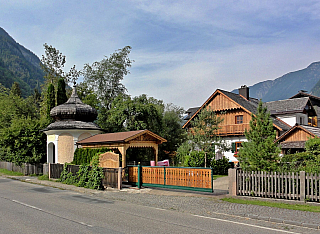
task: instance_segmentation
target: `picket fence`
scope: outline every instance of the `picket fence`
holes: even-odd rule
[[[319,202],[320,200],[320,175],[316,174],[308,173],[301,171],[299,173],[295,173],[264,172],[260,171],[248,172],[238,169],[236,173],[237,195],[244,196],[251,196],[271,198],[287,199],[292,200],[310,201]]]

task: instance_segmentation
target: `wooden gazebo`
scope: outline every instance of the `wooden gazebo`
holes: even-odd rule
[[[158,145],[167,141],[163,138],[152,132],[148,130],[138,130],[136,131],[123,132],[113,133],[99,134],[82,140],[77,142],[76,144],[81,147],[86,148],[100,148],[105,147],[113,150],[118,149],[122,156],[122,167],[126,167],[126,153],[127,149],[131,147],[138,148],[149,148],[147,147],[153,148],[154,152],[154,160],[157,164],[158,158]]]

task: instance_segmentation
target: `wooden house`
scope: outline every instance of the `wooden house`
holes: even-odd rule
[[[316,127],[320,126],[320,97],[319,97],[306,93],[306,91],[302,90],[298,92],[299,93],[295,95],[290,98],[291,99],[301,98],[304,97],[308,97],[316,113],[316,117],[308,119],[308,125]],[[316,123],[318,124],[315,124]]]
[[[203,108],[209,108],[215,112],[217,116],[220,116],[223,120],[217,133],[224,140],[226,144],[230,146],[232,150],[225,152],[218,152],[228,158],[229,161],[236,162],[238,161],[236,157],[237,152],[240,147],[242,142],[247,141],[244,132],[250,128],[249,123],[251,119],[251,115],[256,113],[259,101],[256,99],[249,97],[249,88],[243,85],[239,90],[239,94],[233,93],[219,89],[216,90],[203,104],[187,121],[182,127],[186,129],[192,128],[192,121]],[[277,116],[272,116],[273,124],[278,136],[290,129],[290,126],[276,117]]]
[[[308,139],[316,137],[320,137],[320,128],[306,125],[302,125],[296,124],[296,125],[282,135],[276,141],[280,144],[281,148],[283,154],[301,152],[303,152],[305,147],[305,143]]]

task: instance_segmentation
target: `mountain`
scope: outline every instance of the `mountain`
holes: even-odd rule
[[[269,80],[261,82],[249,87],[250,89],[250,97],[261,99],[265,102],[286,99],[291,97],[298,93],[298,91],[303,90],[307,91],[312,94],[318,96],[320,93],[320,62],[314,62],[304,69],[288,73],[274,80]],[[238,93],[238,90],[233,90],[234,93]]]
[[[44,82],[44,74],[40,66],[40,59],[33,53],[15,41],[4,29],[0,27],[0,83],[6,87],[10,89],[14,82],[18,82],[20,86],[22,92],[22,96],[26,97],[33,93],[34,88],[40,89],[40,85]]]

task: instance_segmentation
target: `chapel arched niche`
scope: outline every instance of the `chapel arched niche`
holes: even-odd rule
[[[48,162],[51,163],[55,163],[56,159],[55,161],[55,144],[52,142],[51,141],[48,145]]]

